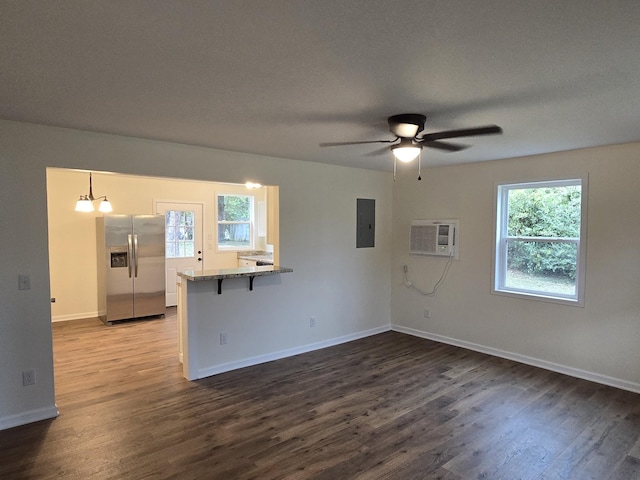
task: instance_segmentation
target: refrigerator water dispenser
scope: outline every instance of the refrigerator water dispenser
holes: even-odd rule
[[[111,268],[124,268],[128,267],[128,254],[126,250],[123,251],[119,249],[112,248],[110,252],[110,264]]]

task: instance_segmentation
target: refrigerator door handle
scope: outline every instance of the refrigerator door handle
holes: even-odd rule
[[[133,254],[132,235],[128,233],[128,263],[127,261],[128,267],[128,273],[130,279],[132,276],[132,268]]]
[[[134,260],[135,264],[134,277],[138,278],[138,235],[134,233],[133,237],[134,247]]]

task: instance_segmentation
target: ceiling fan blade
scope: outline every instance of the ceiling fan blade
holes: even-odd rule
[[[443,139],[462,137],[486,135],[498,134],[502,133],[501,127],[494,125],[464,129],[451,130],[424,134],[419,140],[425,142]]]
[[[427,141],[425,142],[421,142],[421,144],[427,147],[434,148],[450,152],[455,152],[463,150],[470,147],[467,145],[455,144],[446,142],[436,141]]]
[[[386,146],[381,148],[365,154],[365,156],[369,157],[370,156],[377,156],[390,153],[390,146]]]
[[[328,142],[319,144],[320,147],[333,147],[338,146],[357,145],[361,144],[384,143],[394,143],[397,139],[393,140],[378,140],[368,141],[346,142]]]

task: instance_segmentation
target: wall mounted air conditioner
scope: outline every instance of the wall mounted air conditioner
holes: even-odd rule
[[[448,257],[453,256],[454,259],[458,260],[458,249],[457,249],[459,225],[459,220],[446,219],[448,220],[414,220],[411,222],[410,241],[410,254],[415,255],[424,255]]]

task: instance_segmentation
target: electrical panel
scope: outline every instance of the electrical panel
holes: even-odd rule
[[[411,224],[410,239],[410,254],[415,255],[425,255],[451,257],[458,259],[457,239],[459,227],[459,220],[413,220]]]
[[[356,240],[356,248],[361,248],[374,247],[375,239],[375,199],[367,199],[357,198],[357,217]]]

